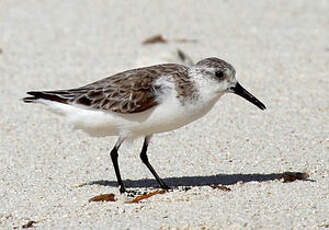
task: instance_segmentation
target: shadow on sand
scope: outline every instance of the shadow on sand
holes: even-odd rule
[[[205,186],[215,184],[227,185],[231,185],[235,184],[240,181],[244,183],[251,182],[260,182],[271,181],[279,179],[282,177],[282,173],[271,173],[269,174],[219,174],[211,176],[199,176],[183,177],[179,177],[165,178],[164,181],[167,185],[173,188],[177,188],[179,186],[190,186],[194,187]],[[125,180],[124,182],[127,188],[154,187],[158,187],[158,184],[155,179],[143,179],[139,180]],[[87,183],[87,185],[101,185],[106,186],[117,187],[118,185],[116,181],[98,180],[100,181],[92,181]]]

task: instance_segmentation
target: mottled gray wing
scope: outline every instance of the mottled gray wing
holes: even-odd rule
[[[157,76],[148,75],[146,71],[131,71],[118,74],[94,83],[85,86],[79,89],[87,91],[85,93],[75,98],[74,103],[86,105],[94,109],[98,109],[121,113],[134,113],[141,112],[150,108],[157,104],[155,88],[152,86]]]
[[[161,91],[161,87],[156,85],[155,82],[160,76],[167,77],[172,76],[176,78],[183,75],[187,78],[188,77],[186,67],[174,64],[164,64],[155,66],[148,67],[130,70],[116,74],[102,80],[75,89],[54,91],[31,92],[27,92],[36,98],[43,98],[69,104],[79,104],[87,106],[91,108],[120,113],[135,113],[144,111],[158,104],[157,96]],[[30,103],[31,97],[25,101]]]

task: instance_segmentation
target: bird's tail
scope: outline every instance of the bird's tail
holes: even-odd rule
[[[68,102],[72,99],[73,95],[63,91],[31,91],[26,93],[32,96],[23,98],[22,100],[26,103],[36,103],[41,99],[43,99],[51,101],[55,101],[61,103],[68,104]]]

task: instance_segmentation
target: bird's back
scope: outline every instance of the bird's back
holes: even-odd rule
[[[72,105],[81,105],[91,109],[101,110],[122,113],[134,113],[141,112],[157,104],[156,95],[161,89],[157,88],[154,83],[161,77],[172,76],[181,77],[184,82],[188,80],[187,68],[181,65],[173,64],[164,64],[159,65],[135,69],[122,72],[78,88],[65,90],[43,91],[31,91],[26,93],[33,96],[23,98],[23,101],[27,103],[44,101],[45,100]],[[186,75],[186,79],[181,75],[185,73]]]

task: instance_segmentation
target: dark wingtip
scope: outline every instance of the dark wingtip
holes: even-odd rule
[[[59,92],[53,91],[30,91],[26,93],[33,96],[34,97],[27,97],[23,98],[23,101],[27,103],[31,103],[35,102],[39,99],[44,99],[52,101],[54,101],[62,103],[67,103],[67,101],[66,99],[61,97],[58,95],[55,94]]]
[[[24,97],[26,98],[22,98],[21,100],[26,103],[31,103],[35,102],[35,99],[37,98],[33,97]]]
[[[39,97],[45,93],[41,91],[28,91],[30,92],[26,92],[26,93],[35,97]]]
[[[28,103],[32,103],[36,101],[37,97],[37,92],[33,91],[29,91],[31,92],[25,92],[28,94],[34,96],[32,97],[26,97],[21,99],[23,102]]]

